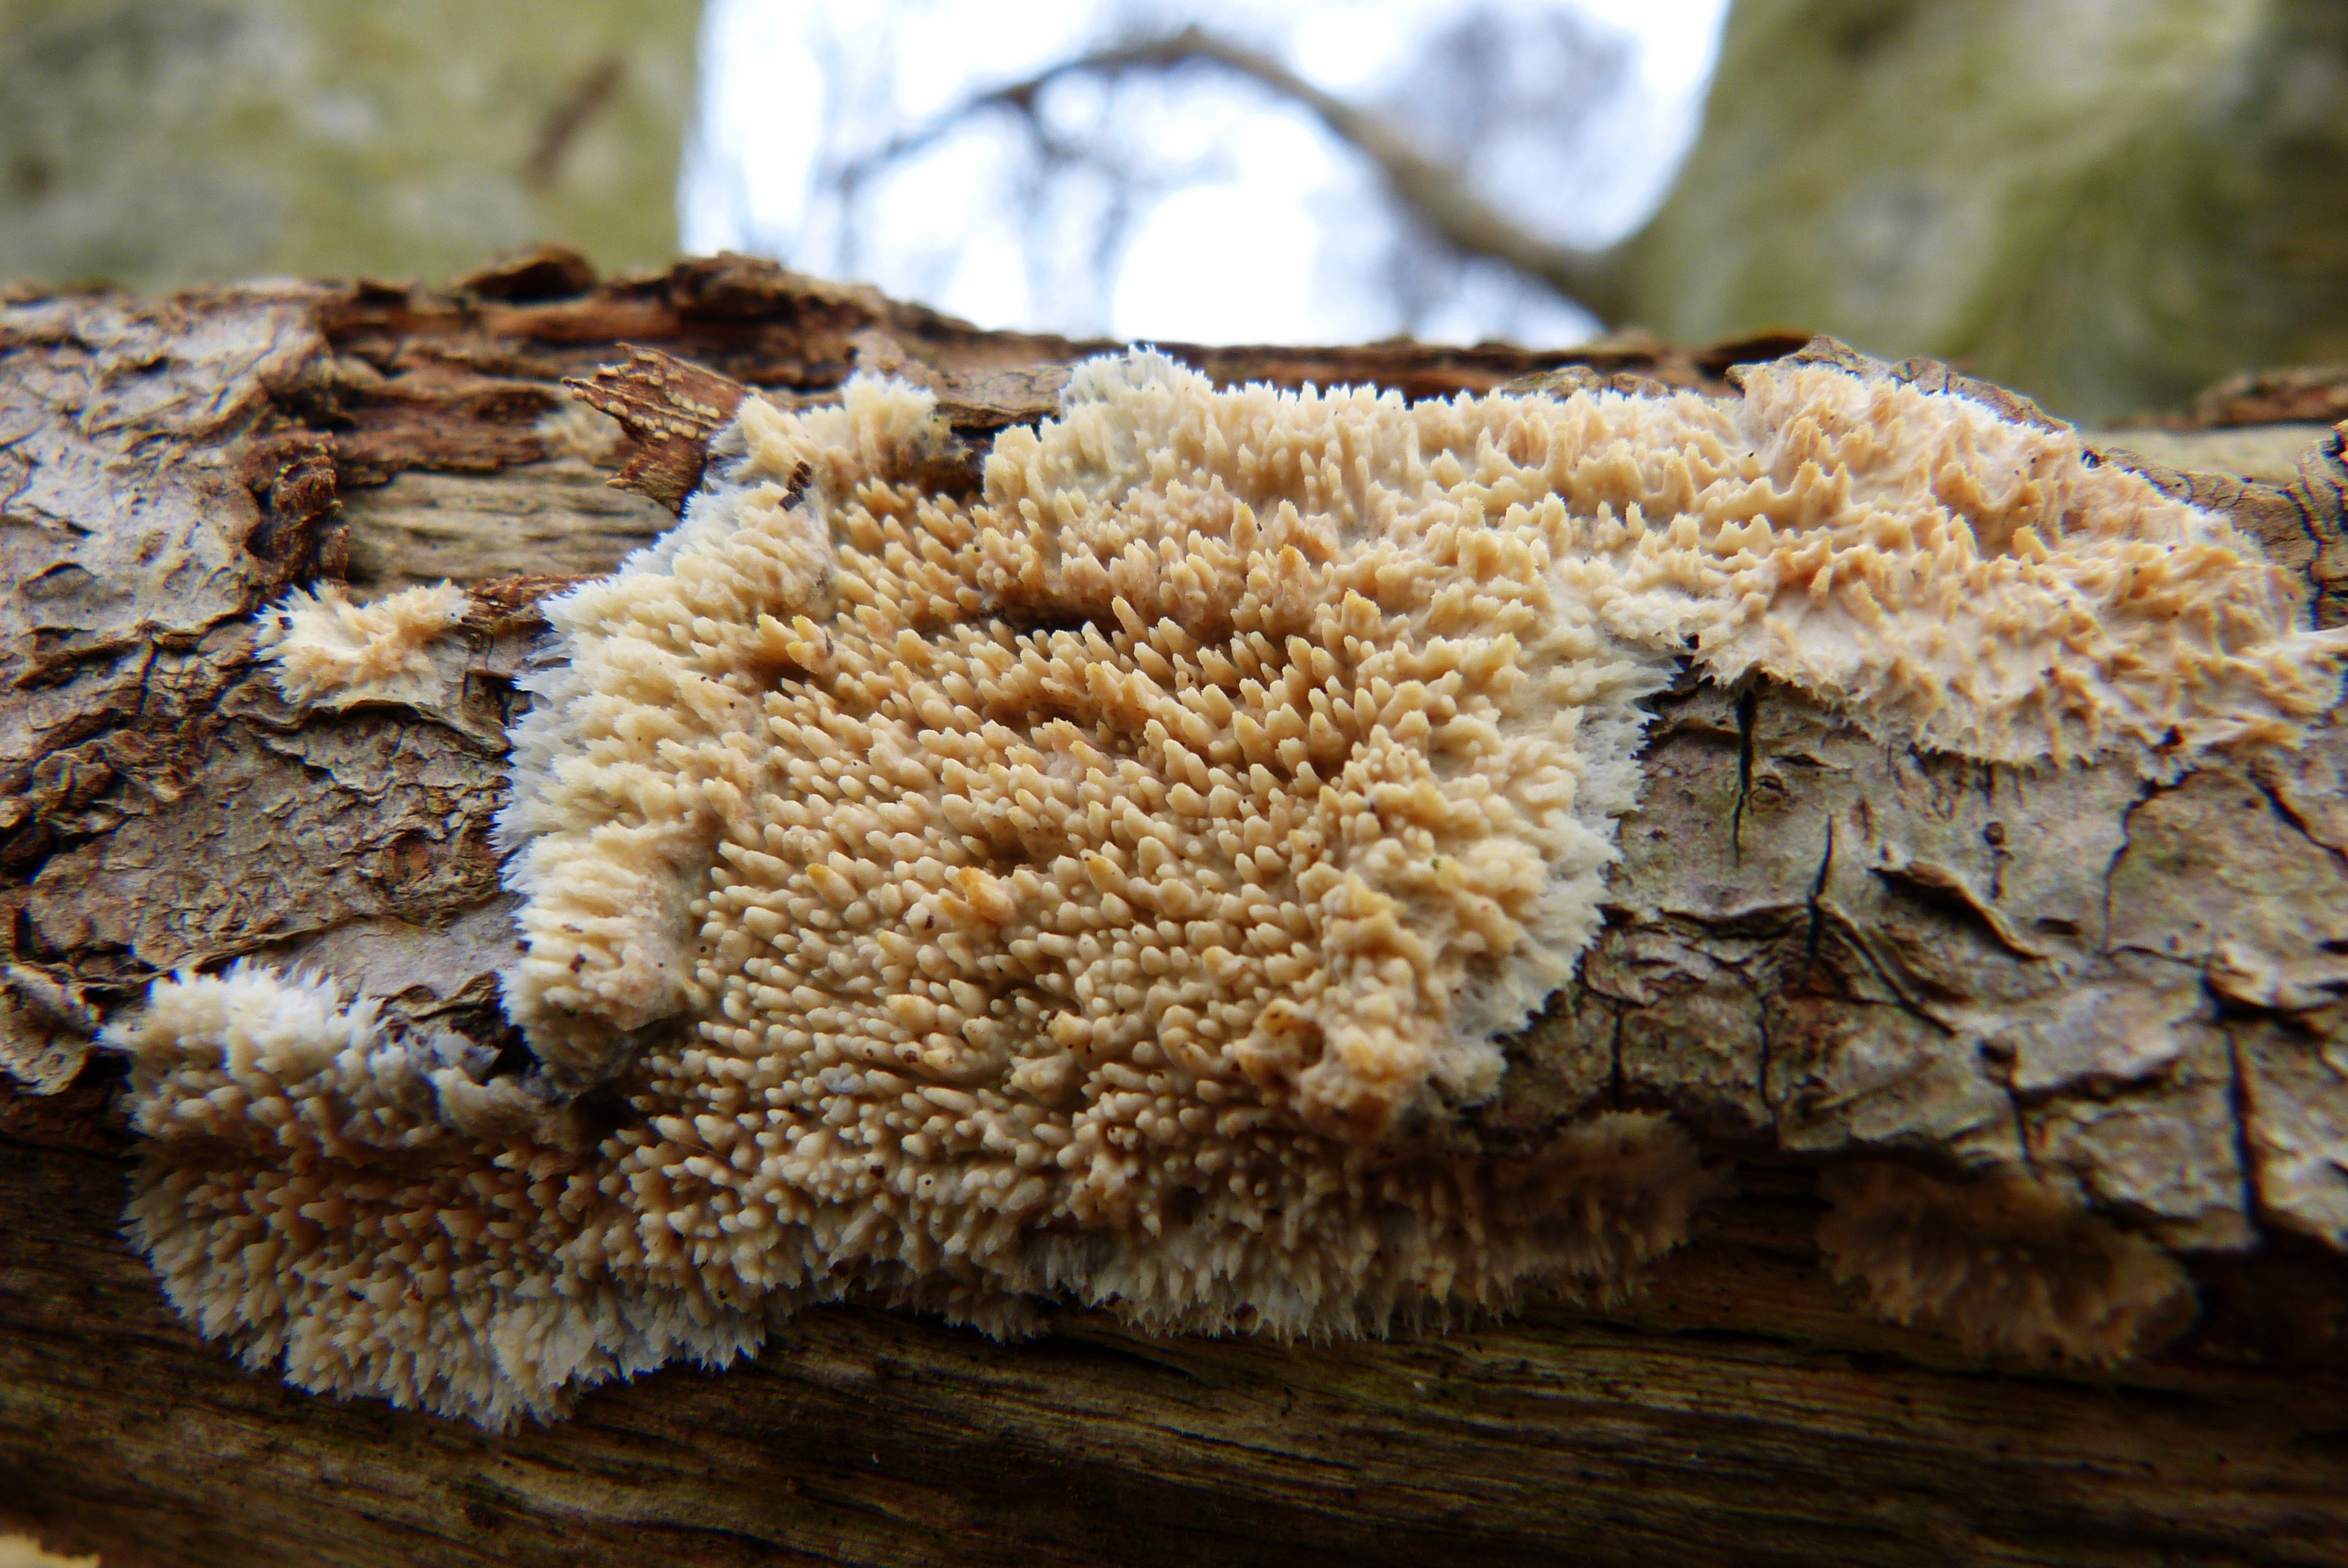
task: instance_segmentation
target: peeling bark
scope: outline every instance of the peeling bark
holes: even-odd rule
[[[427,1418],[298,1396],[193,1337],[115,1233],[130,1142],[110,1110],[119,1071],[86,1042],[156,974],[244,957],[320,968],[406,1012],[510,1047],[492,979],[512,940],[488,835],[537,597],[615,562],[665,525],[729,390],[817,400],[860,364],[932,384],[973,457],[995,431],[1048,412],[1068,363],[1100,345],[987,333],[875,296],[728,257],[590,289],[572,275],[448,296],[374,287],[220,291],[149,305],[108,296],[22,299],[0,308],[0,1522],[116,1563],[754,1562],[788,1551],[829,1562],[1399,1562],[1472,1549],[1481,1560],[2127,1563],[2348,1560],[2348,733],[2333,716],[2300,753],[2209,760],[2158,787],[2123,767],[2016,771],[1884,748],[1781,686],[1683,683],[1659,700],[1643,810],[1626,823],[1601,938],[1466,1134],[1499,1153],[1592,1107],[1668,1110],[1738,1177],[1636,1302],[1325,1348],[1149,1337],[1065,1310],[1040,1342],[1007,1348],[912,1317],[829,1307],[793,1319],[754,1366],[715,1378],[678,1368],[588,1396],[574,1420],[500,1439]],[[2026,1176],[2177,1257],[2199,1287],[2199,1318],[2160,1353],[2097,1377],[1973,1361],[1944,1338],[1872,1322],[1819,1261],[1820,1173],[1890,1161],[1946,1179]],[[253,660],[253,613],[296,582],[346,579],[363,597],[447,576],[471,591],[463,671],[435,704],[332,712],[288,705]],[[1786,343],[1692,354],[1627,342],[1561,356],[1493,348],[1176,350],[1222,379],[1373,380],[1426,396],[1533,376],[1728,391],[1725,373]],[[2347,470],[2334,433],[2289,485],[2145,466],[2166,488],[2229,511],[2311,580],[2323,624],[2348,621]],[[585,449],[563,434],[568,376],[632,428],[633,449]],[[622,464],[654,500],[602,484]]]

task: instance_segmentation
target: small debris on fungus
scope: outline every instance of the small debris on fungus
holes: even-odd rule
[[[1609,1112],[1503,1157],[1478,1150],[1461,1112],[1496,1093],[1507,1040],[1566,981],[1594,932],[1618,816],[1635,806],[1643,705],[1686,658],[1721,682],[1756,671],[1803,688],[1884,738],[2001,763],[2063,762],[2116,752],[2157,774],[2189,747],[2287,740],[2335,694],[2342,641],[2300,629],[2298,588],[2227,523],[2086,457],[2069,432],[2013,425],[1966,399],[1811,364],[1751,370],[1738,400],[1594,391],[1419,403],[1369,391],[1231,391],[1142,353],[1079,370],[1056,420],[998,436],[977,495],[953,489],[950,436],[927,391],[859,377],[832,409],[743,405],[681,526],[611,576],[545,604],[557,638],[513,739],[514,794],[499,823],[526,948],[504,991],[540,1068],[499,1081],[454,1047],[386,1033],[371,1004],[258,971],[159,982],[144,1018],[117,1027],[150,1145],[133,1221],[181,1309],[305,1387],[374,1393],[495,1423],[558,1410],[577,1389],[683,1354],[720,1362],[757,1344],[772,1313],[857,1291],[1011,1333],[1040,1296],[1074,1298],[1154,1328],[1329,1334],[1506,1306],[1534,1287],[1608,1296],[1680,1239],[1714,1179],[1668,1118]],[[592,1145],[563,1097],[593,1089],[628,1112]]]

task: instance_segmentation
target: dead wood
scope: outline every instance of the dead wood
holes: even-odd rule
[[[716,1377],[679,1368],[588,1396],[575,1419],[501,1438],[430,1418],[298,1395],[194,1337],[116,1233],[131,1142],[112,1112],[118,1066],[85,1050],[90,1028],[163,972],[249,957],[319,968],[416,1017],[500,1040],[492,976],[512,944],[489,834],[537,598],[652,538],[741,387],[811,401],[861,365],[924,378],[970,445],[1048,411],[1079,343],[978,330],[875,295],[726,257],[583,290],[558,266],[453,295],[378,285],[226,290],[149,304],[113,296],[17,297],[0,309],[0,543],[11,591],[0,608],[0,897],[6,901],[0,1184],[0,1522],[116,1563],[829,1562],[1513,1562],[2307,1563],[2348,1561],[2348,729],[2329,723],[2299,753],[2206,764],[2157,787],[2124,767],[2030,773],[1886,750],[1782,688],[1684,684],[1663,698],[1599,946],[1518,1055],[1476,1132],[1494,1149],[1601,1105],[1670,1110],[1738,1177],[1639,1299],[1372,1344],[1154,1339],[1076,1311],[1020,1347],[908,1316],[833,1307],[794,1318],[755,1365]],[[2032,1171],[2181,1259],[2199,1290],[2199,1317],[2162,1352],[2105,1375],[1977,1363],[1941,1338],[1872,1322],[1819,1260],[1820,1173],[1869,1163]],[[253,662],[253,613],[293,584],[339,576],[363,593],[447,576],[472,592],[463,690],[435,711],[291,708]],[[1566,354],[1417,347],[1175,350],[1222,379],[1371,380],[1428,396],[1557,371],[1725,393],[1731,365],[1790,344],[1690,352],[1619,342]],[[2159,469],[2160,483],[2234,515],[2315,585],[2324,624],[2348,623],[2347,468],[2335,434],[2290,486]],[[633,450],[566,424],[564,378],[625,425]],[[655,500],[605,485],[628,462]]]

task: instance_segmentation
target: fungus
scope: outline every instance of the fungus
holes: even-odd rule
[[[256,647],[276,663],[275,686],[288,702],[342,710],[364,702],[391,702],[425,706],[440,699],[449,677],[435,656],[436,647],[464,618],[468,601],[462,589],[445,583],[403,589],[365,606],[352,604],[341,588],[329,583],[314,593],[296,589],[264,617]]]
[[[314,1392],[374,1395],[502,1427],[519,1414],[553,1415],[564,1389],[691,1356],[717,1364],[756,1343],[757,1324],[654,1287],[625,1288],[564,1258],[590,1212],[610,1209],[578,1108],[534,1091],[525,1080],[490,1078],[491,1051],[448,1033],[422,1038],[394,1024],[370,998],[346,1007],[332,984],[241,964],[223,976],[182,975],[156,982],[143,1012],[107,1029],[105,1042],[131,1054],[134,1127],[147,1138],[126,1229],[154,1267],[172,1305],[208,1337],[223,1338],[256,1370],[282,1362],[288,1382]]]
[[[581,1389],[686,1358],[716,1367],[757,1348],[771,1316],[858,1289],[1007,1332],[1024,1327],[1022,1305],[1004,1293],[969,1289],[950,1259],[923,1268],[882,1240],[901,1206],[885,1193],[827,1234],[708,1201],[726,1128],[690,1103],[597,1143],[579,1102],[548,1094],[541,1081],[490,1077],[491,1052],[449,1033],[422,1037],[392,1022],[372,998],[346,1005],[330,983],[241,964],[222,977],[181,975],[155,983],[144,1011],[107,1030],[106,1043],[132,1056],[134,1125],[148,1139],[126,1225],[178,1311],[257,1370],[281,1362],[289,1383],[319,1393],[373,1395],[494,1426],[560,1414]],[[1047,1289],[1055,1273],[1097,1272],[1099,1297],[1145,1321],[1305,1331],[1374,1328],[1395,1308],[1500,1306],[1519,1286],[1550,1280],[1606,1294],[1684,1236],[1694,1206],[1714,1184],[1685,1136],[1662,1116],[1608,1113],[1569,1130],[1536,1157],[1488,1165],[1462,1157],[1360,1168],[1353,1193],[1286,1186],[1297,1212],[1262,1215],[1273,1244],[1250,1257],[1244,1238],[1221,1236],[1222,1259],[1105,1258],[1101,1240],[1074,1226],[1034,1238],[1022,1288]],[[1340,1216],[1353,1234],[1321,1244],[1354,1275],[1284,1276],[1281,1242]],[[1214,1315],[1166,1309],[1181,1266],[1245,1265]],[[1384,1296],[1323,1301],[1316,1294],[1366,1283]],[[665,1163],[630,1157],[655,1143],[679,1156]]]
[[[1250,930],[1249,978],[1291,990],[1300,1015],[1247,1013],[1247,1053],[1263,1064],[1313,1053],[1309,1103],[1376,1123],[1430,1082],[1457,1100],[1489,1090],[1492,1036],[1521,1024],[1589,938],[1615,817],[1633,804],[1642,708],[1684,650],[1722,682],[1756,670],[1805,689],[1884,738],[2009,764],[2129,752],[2151,768],[2208,744],[2287,740],[2335,694],[2344,634],[2302,630],[2298,587],[2224,519],[2162,496],[2131,471],[2090,466],[2075,435],[2009,424],[1965,399],[1807,364],[1749,371],[1741,402],[1601,394],[1419,404],[1366,391],[1223,393],[1157,355],[1132,355],[1080,370],[1060,420],[998,438],[980,505],[922,487],[950,439],[928,394],[892,383],[851,382],[844,407],[789,415],[753,398],[719,445],[710,488],[662,543],[547,608],[563,651],[515,735],[515,798],[503,821],[530,948],[509,1002],[556,1071],[592,1079],[649,1023],[690,1009],[724,1014],[737,1032],[773,1010],[744,956],[794,974],[850,975],[854,936],[886,929],[918,948],[1036,940],[1035,916],[1117,903],[1101,930],[1199,952]],[[1231,901],[1280,912],[1181,938],[1153,932]],[[1007,949],[987,973],[1069,968],[1065,956]],[[1323,935],[1367,944],[1340,962]]]
[[[37,1540],[26,1534],[0,1534],[0,1568],[99,1568],[100,1559],[97,1554],[83,1556],[65,1556],[48,1553]]]
[[[2281,740],[2333,697],[2342,643],[2299,629],[2296,587],[2226,523],[2087,459],[2073,436],[2012,425],[1964,399],[1808,364],[1751,371],[1742,401],[1598,393],[1418,404],[1366,391],[1224,392],[1155,354],[1080,369],[1057,420],[998,436],[974,495],[930,393],[859,377],[838,406],[788,414],[753,397],[715,445],[708,486],[663,540],[544,609],[558,635],[513,740],[513,795],[499,822],[525,946],[504,992],[541,1066],[526,1080],[489,1080],[460,1048],[392,1038],[373,1005],[257,972],[166,981],[117,1042],[138,1052],[140,1117],[159,1136],[134,1222],[186,1310],[311,1387],[372,1391],[497,1422],[672,1355],[736,1355],[771,1310],[857,1290],[1011,1332],[1036,1296],[1063,1295],[1152,1327],[1335,1334],[1511,1302],[1534,1286],[1607,1295],[1681,1238],[1713,1179],[1668,1119],[1611,1112],[1504,1156],[1478,1149],[1463,1112],[1496,1092],[1507,1040],[1564,983],[1594,932],[1618,816],[1634,805],[1643,706],[1687,657],[1724,682],[1755,670],[1802,686],[1884,737],[2012,763],[2125,753],[2157,772],[2192,746]],[[569,1101],[592,1090],[628,1111],[591,1149]]]
[[[603,468],[620,467],[628,441],[619,421],[565,393],[556,407],[535,422],[534,430],[548,458],[572,458]]]
[[[1972,1353],[2109,1367],[2156,1348],[2191,1321],[2194,1289],[2179,1265],[2156,1245],[2080,1211],[2041,1184],[2005,1175],[1952,1184],[1893,1165],[1875,1163],[1828,1173],[1821,1184],[1832,1208],[1818,1228],[1818,1241],[1837,1282],[1859,1284],[1869,1311],[1897,1325],[1928,1325],[1954,1337]]]

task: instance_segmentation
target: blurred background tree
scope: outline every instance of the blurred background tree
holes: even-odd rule
[[[687,200],[688,231],[950,302],[990,299],[997,320],[1118,335],[1562,339],[1605,325],[1641,325],[1684,342],[1786,329],[1835,333],[1878,354],[1951,358],[2089,421],[2178,404],[2217,378],[2258,366],[2348,356],[2348,4],[2322,0],[1734,0],[1692,152],[1674,169],[1720,8],[1503,0],[1323,0],[1268,17],[1234,5],[1063,5],[1062,40],[1038,61],[1035,29],[1014,46],[962,30],[962,5],[901,1],[891,22],[773,0],[717,0],[712,31],[765,29],[762,58],[807,61],[797,140],[747,147],[713,127]],[[924,31],[958,40],[953,59],[928,67],[895,42]],[[1010,224],[1025,254],[1017,270],[993,257],[989,224]],[[799,186],[762,206],[750,188],[759,169]],[[722,113],[723,76],[704,102]]]
[[[2176,405],[2215,378],[2261,365],[2348,358],[2348,6],[2338,0],[1735,0],[1699,141],[1658,216],[1613,259],[1627,285],[1626,313],[1668,334],[1701,339],[1770,323],[1810,325],[1883,354],[1954,358],[2080,418]]]
[[[1777,329],[1831,331],[1878,354],[1950,357],[2086,420],[2177,404],[2213,379],[2255,366],[2348,356],[2348,4],[2325,0],[1035,0],[1014,14],[979,0],[747,0],[463,4],[456,0],[0,0],[0,276],[107,276],[144,288],[258,273],[451,275],[534,239],[572,243],[606,268],[657,261],[685,249],[738,248],[936,303],[985,323],[1121,337],[1339,343],[1395,334],[1561,344],[1612,326],[1699,341]]]
[[[0,278],[106,279],[146,290],[263,275],[449,277],[507,248],[557,235],[607,267],[665,263],[676,251],[675,184],[695,88],[697,5],[654,0],[0,0]]]
[[[776,254],[817,273],[859,276],[987,323],[1128,338],[1328,343],[1391,336],[1561,343],[1589,335],[1601,322],[1518,261],[1461,247],[1427,220],[1430,205],[1478,203],[1532,251],[1584,252],[1620,240],[1653,208],[1694,136],[1724,0],[1300,0],[1273,8],[1229,0],[1050,0],[1007,30],[973,0],[875,0],[849,11],[807,0],[711,0],[701,129],[683,194],[688,245]],[[1406,147],[1434,177],[1399,196],[1367,143]]]

